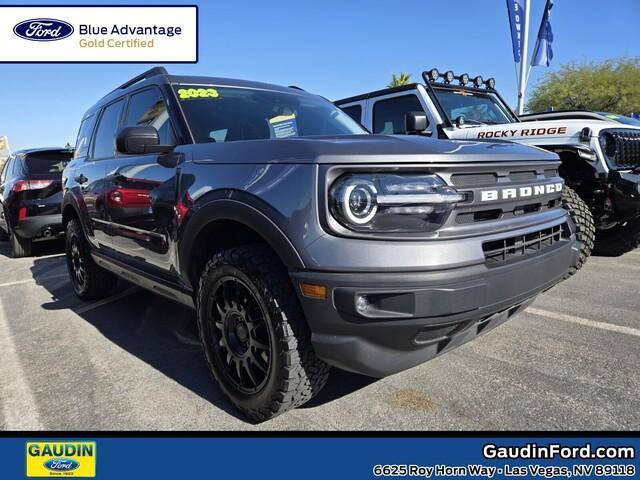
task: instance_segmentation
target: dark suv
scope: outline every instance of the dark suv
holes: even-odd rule
[[[61,210],[62,192],[61,183],[62,171],[73,155],[72,150],[56,148],[32,149],[15,152],[6,162],[0,174],[0,240],[10,240],[12,257],[22,257],[31,255],[32,242],[53,239],[63,234]]]
[[[379,378],[414,366],[486,332],[523,309],[541,292],[561,280],[577,259],[578,246],[560,201],[563,184],[557,155],[520,145],[371,135],[329,101],[295,88],[229,79],[169,75],[163,68],[154,68],[117,88],[88,110],[81,123],[74,159],[65,169],[63,210],[68,267],[75,292],[85,300],[110,294],[117,275],[196,310],[200,336],[209,367],[225,395],[248,416],[260,421],[302,404],[318,393],[327,380],[330,365]]]

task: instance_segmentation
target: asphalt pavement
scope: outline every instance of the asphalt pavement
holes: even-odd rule
[[[210,378],[197,338],[194,314],[189,310],[124,282],[116,295],[94,303],[81,302],[71,291],[60,243],[37,246],[36,258],[10,259],[5,241],[0,246],[0,429],[6,430],[486,430],[564,429],[573,430],[640,430],[640,249],[618,258],[592,257],[577,275],[540,296],[528,310],[484,336],[430,362],[379,381],[333,369],[327,388],[310,404],[258,425],[247,421],[228,405]]]

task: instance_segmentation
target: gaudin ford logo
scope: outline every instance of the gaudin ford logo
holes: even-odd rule
[[[60,20],[44,18],[32,19],[23,21],[15,25],[13,30],[16,35],[24,39],[34,41],[54,41],[63,39],[72,35],[74,31],[74,27],[70,24]]]
[[[508,188],[484,190],[480,192],[480,201],[483,202],[504,200],[524,198],[555,193],[561,193],[563,189],[563,185],[562,181],[557,183],[551,183],[540,185],[527,186]]]
[[[96,471],[96,443],[91,441],[36,441],[26,443],[26,469],[27,477],[77,477],[88,478],[95,477]]]
[[[51,471],[57,472],[61,472],[70,471],[77,469],[81,464],[75,460],[67,458],[53,458],[44,462],[44,467]]]

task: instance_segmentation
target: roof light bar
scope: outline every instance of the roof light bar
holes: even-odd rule
[[[425,81],[434,83],[441,79],[443,83],[448,85],[453,83],[454,80],[458,80],[460,86],[465,86],[470,83],[476,88],[482,88],[483,86],[488,90],[495,90],[495,79],[491,78],[484,80],[482,76],[479,75],[471,79],[469,74],[465,73],[456,76],[453,71],[449,70],[441,74],[435,67],[431,69],[423,72],[422,75]]]
[[[443,77],[445,82],[445,83],[449,84],[453,81],[455,77],[453,71],[449,70],[450,71],[445,72]]]
[[[434,68],[426,72],[429,79],[433,82],[437,81],[440,75],[438,70]]]

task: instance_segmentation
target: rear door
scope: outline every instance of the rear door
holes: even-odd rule
[[[90,117],[84,121],[79,134],[78,143],[80,150],[76,149],[79,156],[84,155],[86,160],[79,163],[73,173],[75,182],[79,187],[81,197],[89,223],[88,234],[89,239],[94,245],[110,248],[112,244],[110,236],[106,202],[108,185],[105,179],[108,164],[113,161],[116,155],[114,141],[114,137],[120,125],[125,103],[125,99],[120,99],[105,106],[98,114],[96,127],[96,118]],[[87,138],[92,138],[91,142],[87,142]]]
[[[173,262],[171,246],[175,215],[177,168],[163,166],[158,163],[158,154],[126,155],[120,154],[116,162],[111,165],[107,174],[108,191],[106,199],[114,248],[118,253],[126,256],[128,262],[137,263],[139,267],[169,271]],[[122,124],[126,126],[153,126],[158,130],[161,144],[175,145],[177,141],[165,98],[159,88],[153,86],[133,93],[129,98],[128,107]]]

